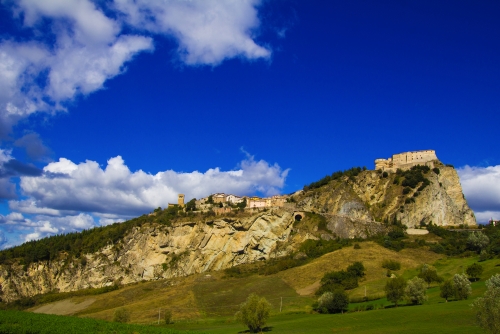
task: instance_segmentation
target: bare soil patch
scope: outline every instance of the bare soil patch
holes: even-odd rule
[[[36,313],[52,314],[61,315],[70,315],[78,312],[83,310],[92,304],[97,299],[93,298],[90,298],[78,303],[73,302],[69,299],[49,304],[43,305],[32,312]]]

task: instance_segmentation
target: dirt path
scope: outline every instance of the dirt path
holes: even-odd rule
[[[33,311],[35,313],[53,314],[60,315],[68,315],[73,314],[86,308],[92,304],[95,300],[94,298],[90,298],[83,301],[79,303],[74,303],[69,299],[49,304],[44,305]]]
[[[321,286],[320,283],[320,281],[317,281],[312,284],[301,289],[296,290],[297,293],[302,296],[306,296],[314,294],[317,289]]]

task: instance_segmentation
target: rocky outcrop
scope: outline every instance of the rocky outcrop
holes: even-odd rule
[[[391,221],[395,218],[410,228],[419,227],[421,223],[432,223],[440,226],[477,225],[473,211],[468,206],[463,194],[458,175],[453,167],[447,167],[436,161],[440,172],[428,171],[425,175],[430,184],[420,191],[416,187],[405,194],[401,185],[397,181],[398,175],[394,173],[383,174],[378,171],[364,171],[353,178],[344,177],[340,180],[331,182],[323,187],[297,195],[298,208],[308,211],[313,211],[329,217],[328,227],[338,235],[344,237],[364,237],[380,230],[380,224],[385,221]]]
[[[2,301],[11,301],[23,296],[31,296],[52,291],[72,291],[87,288],[108,286],[118,281],[124,284],[140,281],[174,277],[227,268],[235,265],[263,260],[288,254],[293,250],[295,244],[305,240],[299,236],[289,238],[293,225],[293,211],[280,209],[257,213],[246,218],[222,218],[209,221],[177,223],[169,227],[148,224],[135,228],[117,244],[108,246],[97,253],[84,255],[79,259],[63,259],[59,261],[32,263],[24,270],[21,265],[0,266],[0,283],[2,291]],[[290,239],[285,248],[278,245]]]

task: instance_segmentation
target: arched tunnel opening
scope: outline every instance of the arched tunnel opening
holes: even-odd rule
[[[301,221],[302,217],[302,215],[298,214],[296,214],[294,219],[296,220],[294,221],[299,221],[297,222]]]

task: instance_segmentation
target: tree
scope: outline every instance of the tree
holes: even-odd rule
[[[130,313],[127,309],[123,308],[119,308],[114,312],[114,316],[113,321],[115,322],[126,323],[130,321]]]
[[[480,327],[492,333],[496,334],[500,333],[500,275],[496,274],[486,281],[487,289],[484,295],[476,300],[472,305],[477,311],[476,316],[476,321]]]
[[[474,281],[478,281],[483,271],[483,267],[479,264],[477,263],[475,263],[467,267],[466,272],[467,276],[472,280]]]
[[[468,298],[472,292],[471,286],[470,282],[465,274],[455,274],[453,278],[453,283],[455,292],[455,296],[457,300],[459,300],[468,299]]]
[[[403,277],[397,277],[388,280],[385,287],[386,297],[387,295],[387,300],[392,302],[397,307],[400,300],[402,300],[405,295],[406,282]]]
[[[472,281],[479,281],[479,277],[480,279],[482,272],[483,274],[483,266],[478,263],[474,263],[467,267],[467,268],[465,271],[469,277]]]
[[[438,276],[436,269],[435,269],[431,267],[426,264],[424,264],[421,268],[418,277],[423,279],[426,283],[430,285],[433,282],[438,282],[436,283],[442,282],[442,278]]]
[[[454,295],[455,297],[455,291],[453,282],[450,280],[446,280],[440,287],[440,297],[444,298],[446,301],[447,303],[448,301],[448,299],[453,297]]]
[[[355,262],[351,265],[347,267],[347,272],[353,276],[358,277],[362,277],[365,275],[364,270],[365,272],[365,268],[362,262],[356,261],[358,262]]]
[[[195,211],[196,209],[196,198],[194,198],[192,199],[186,203],[186,211]]]
[[[340,289],[333,292],[324,292],[318,300],[318,304],[317,309],[320,313],[342,313],[348,309],[349,299],[345,291]]]
[[[484,234],[481,232],[472,232],[469,236],[467,240],[467,244],[468,248],[472,250],[477,251],[478,254],[489,245],[489,238]]]
[[[250,294],[245,303],[241,304],[240,309],[236,314],[236,318],[248,327],[250,331],[254,333],[262,330],[266,322],[270,315],[271,305],[264,297],[260,297],[255,294]]]
[[[407,298],[411,303],[415,305],[420,304],[427,300],[426,290],[427,288],[427,283],[423,279],[418,277],[414,277],[414,278],[408,281],[405,290],[405,294]]]

